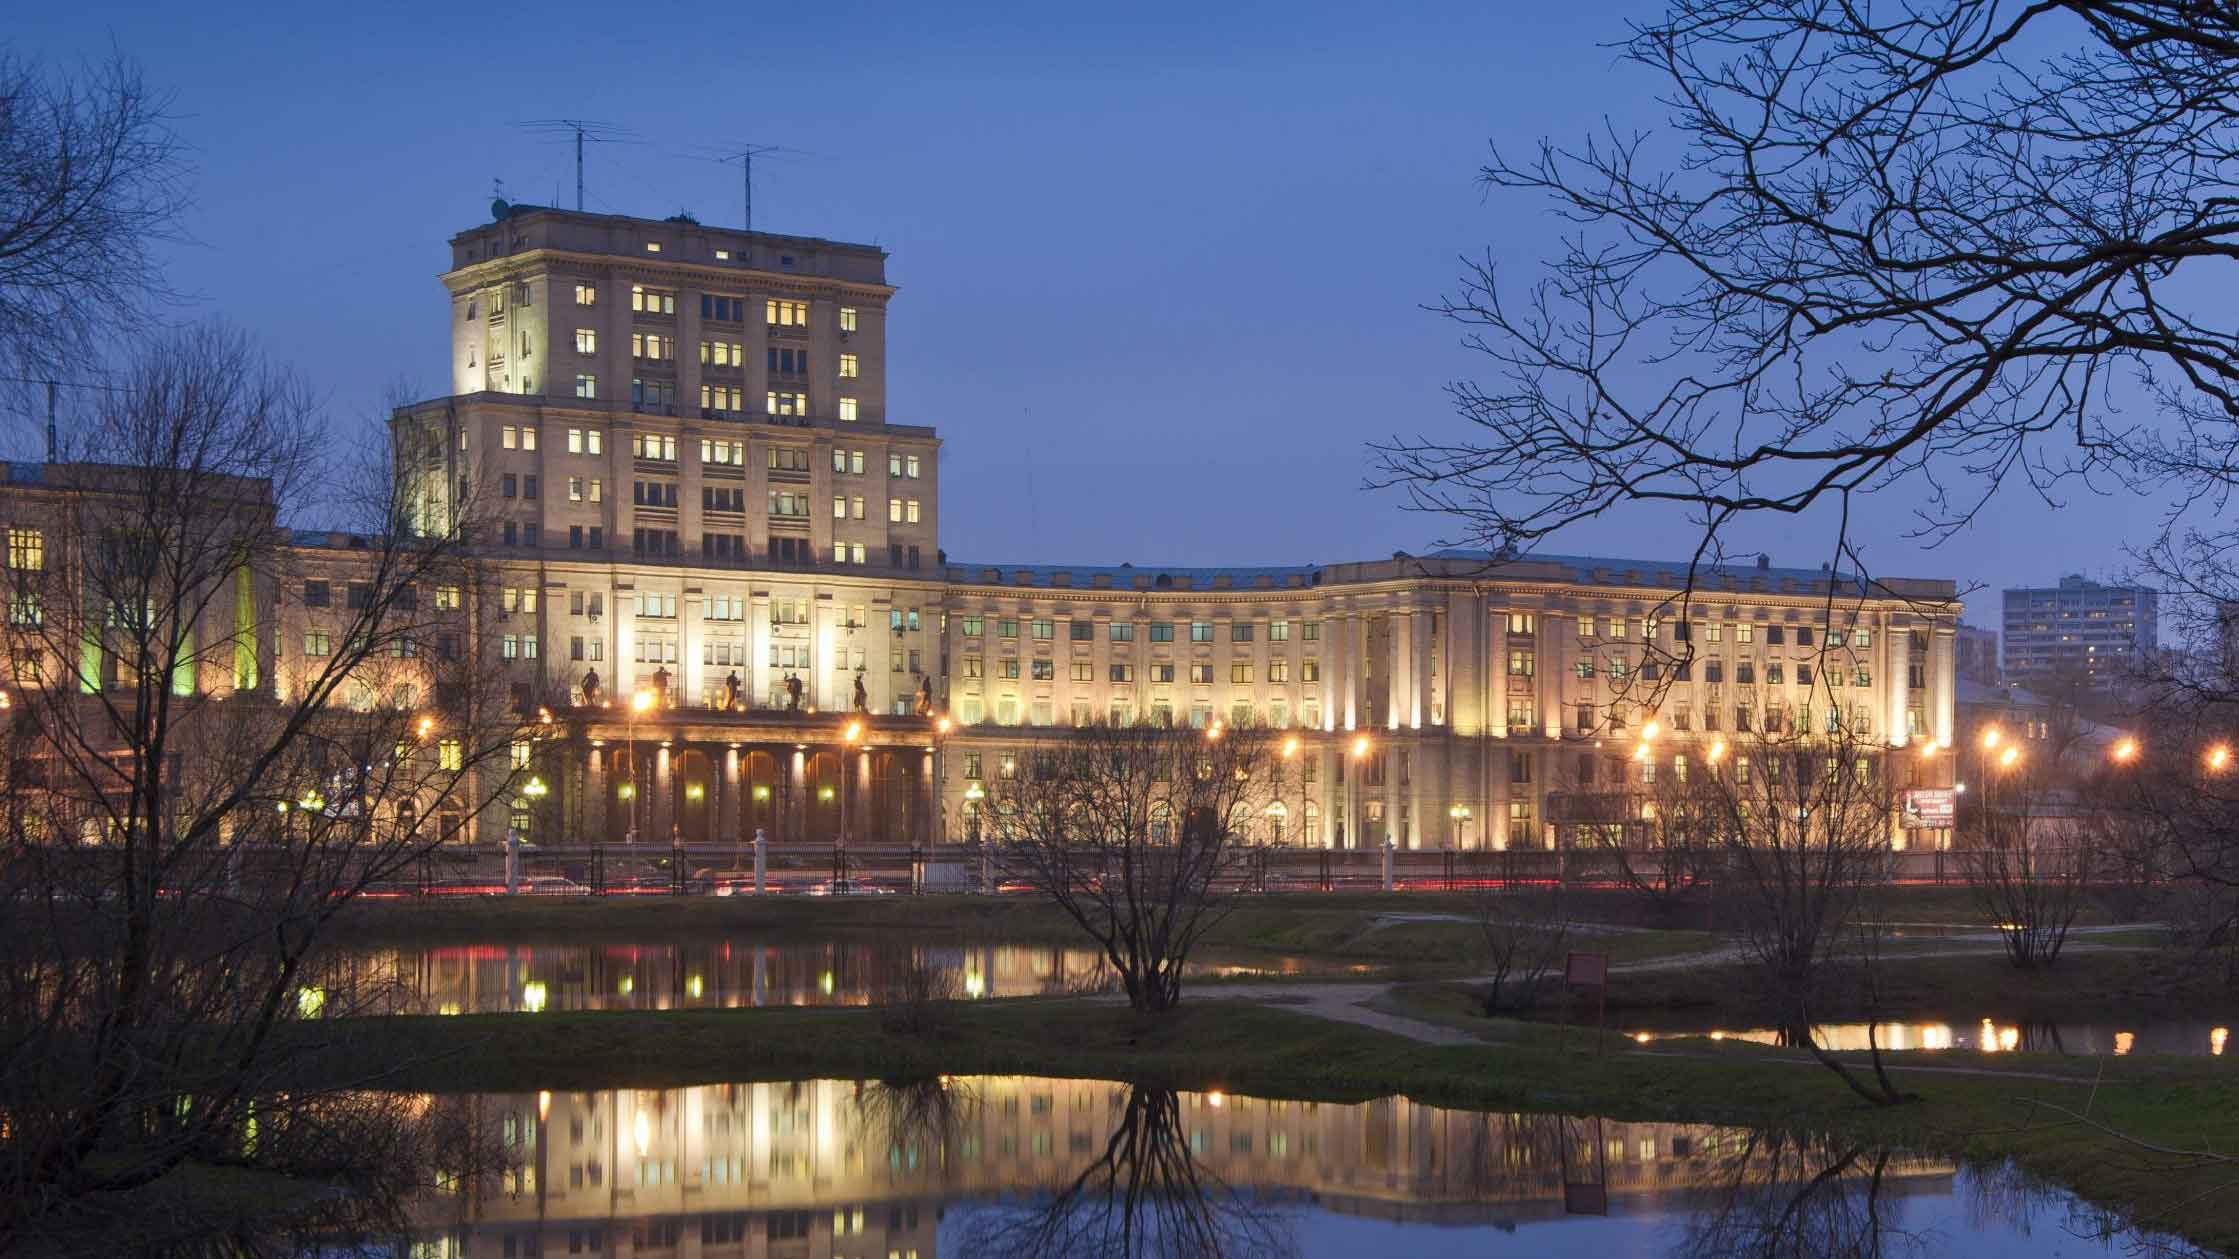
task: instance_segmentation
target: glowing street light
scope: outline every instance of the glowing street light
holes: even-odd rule
[[[643,713],[651,709],[655,702],[655,694],[649,689],[640,689],[632,696],[631,707],[637,713]]]
[[[2112,759],[2119,764],[2128,764],[2135,760],[2139,751],[2139,747],[2135,739],[2126,737],[2114,745],[2110,753]]]
[[[1989,726],[1983,732],[1981,738],[1981,746],[1985,751],[1997,748],[2000,742],[2000,732],[1996,726]]]
[[[422,716],[417,723],[417,735],[422,740],[427,739],[433,732],[435,723],[432,717]]]
[[[944,736],[951,732],[953,727],[951,720],[945,716],[937,720],[936,729],[937,733]]]
[[[2017,746],[2008,745],[2000,755],[1998,763],[2002,769],[2011,770],[2019,760],[2020,750]]]
[[[1926,741],[1921,745],[1920,754],[1923,759],[1932,758],[1941,748],[1937,741],[1931,739]]]
[[[1354,741],[1351,748],[1351,755],[1356,759],[1365,757],[1370,749],[1370,739],[1365,735],[1360,735]]]
[[[1294,758],[1299,751],[1300,743],[1296,736],[1289,736],[1284,741],[1281,754],[1286,760]]]
[[[1660,731],[1659,723],[1650,720],[1643,728],[1641,737],[1644,742],[1654,740],[1658,735]]]
[[[1723,740],[1719,739],[1714,741],[1707,754],[1707,758],[1710,763],[1715,764],[1722,760],[1726,753],[1727,747]]]
[[[2231,751],[2227,745],[2219,743],[2211,748],[2207,755],[2207,767],[2212,772],[2221,772],[2228,767],[2231,757]]]

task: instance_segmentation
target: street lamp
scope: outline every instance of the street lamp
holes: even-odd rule
[[[2118,764],[2130,764],[2137,758],[2139,747],[2135,739],[2126,737],[2116,743],[2110,751],[2111,758]]]
[[[1470,807],[1457,803],[1449,807],[1449,817],[1452,823],[1453,847],[1459,849],[1466,846],[1466,824],[1473,816]]]
[[[2215,745],[2208,751],[2206,760],[2209,772],[2220,773],[2228,767],[2231,757],[2231,752],[2229,746],[2221,743]]]

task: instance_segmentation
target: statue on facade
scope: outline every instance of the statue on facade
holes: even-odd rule
[[[915,716],[926,717],[931,715],[933,706],[933,690],[929,675],[922,674],[913,711]]]
[[[664,666],[657,669],[652,679],[653,687],[659,707],[666,708],[670,706],[669,697],[669,688],[671,676]]]
[[[730,672],[725,681],[726,701],[726,709],[730,711],[740,711],[743,706],[741,701],[742,681],[735,669]]]
[[[788,712],[797,713],[801,710],[803,686],[798,676],[790,671],[786,675],[784,686],[788,703]]]
[[[867,692],[863,673],[859,671],[854,682],[853,697],[853,709],[860,714],[868,715],[868,705]]]
[[[586,671],[580,682],[583,704],[587,707],[597,707],[601,698],[601,680],[595,668]]]

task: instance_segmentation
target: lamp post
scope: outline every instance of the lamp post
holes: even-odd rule
[[[1466,848],[1466,826],[1473,816],[1471,809],[1464,804],[1456,803],[1449,807],[1451,846],[1456,849]]]
[[[630,753],[631,780],[629,784],[630,809],[627,842],[635,843],[639,833],[640,752],[637,730],[638,717],[650,709],[656,698],[650,690],[640,689],[633,695],[626,721]]]

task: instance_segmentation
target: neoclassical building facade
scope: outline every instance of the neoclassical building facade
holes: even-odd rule
[[[925,844],[973,839],[987,784],[1084,722],[1265,723],[1297,739],[1297,789],[1268,815],[1269,836],[1287,844],[1344,848],[1545,848],[1570,842],[1558,797],[1579,776],[1653,774],[1659,760],[1768,721],[1847,729],[1891,748],[1951,741],[1957,596],[1949,580],[1856,580],[1820,570],[1540,555],[1498,563],[1464,553],[1266,568],[1083,567],[953,560],[938,545],[939,436],[888,418],[885,253],[872,246],[498,203],[491,221],[454,236],[445,285],[454,392],[395,410],[392,445],[428,523],[473,506],[491,587],[472,618],[520,711],[552,718],[534,751],[536,807],[473,827],[484,842],[525,824],[545,843],[640,841]],[[321,631],[303,592],[278,592],[271,640],[280,670]],[[347,582],[350,538],[304,534],[289,581]],[[1650,721],[1667,735],[1649,760],[1625,755]],[[1908,773],[1933,773],[1931,758],[1904,758]]]

